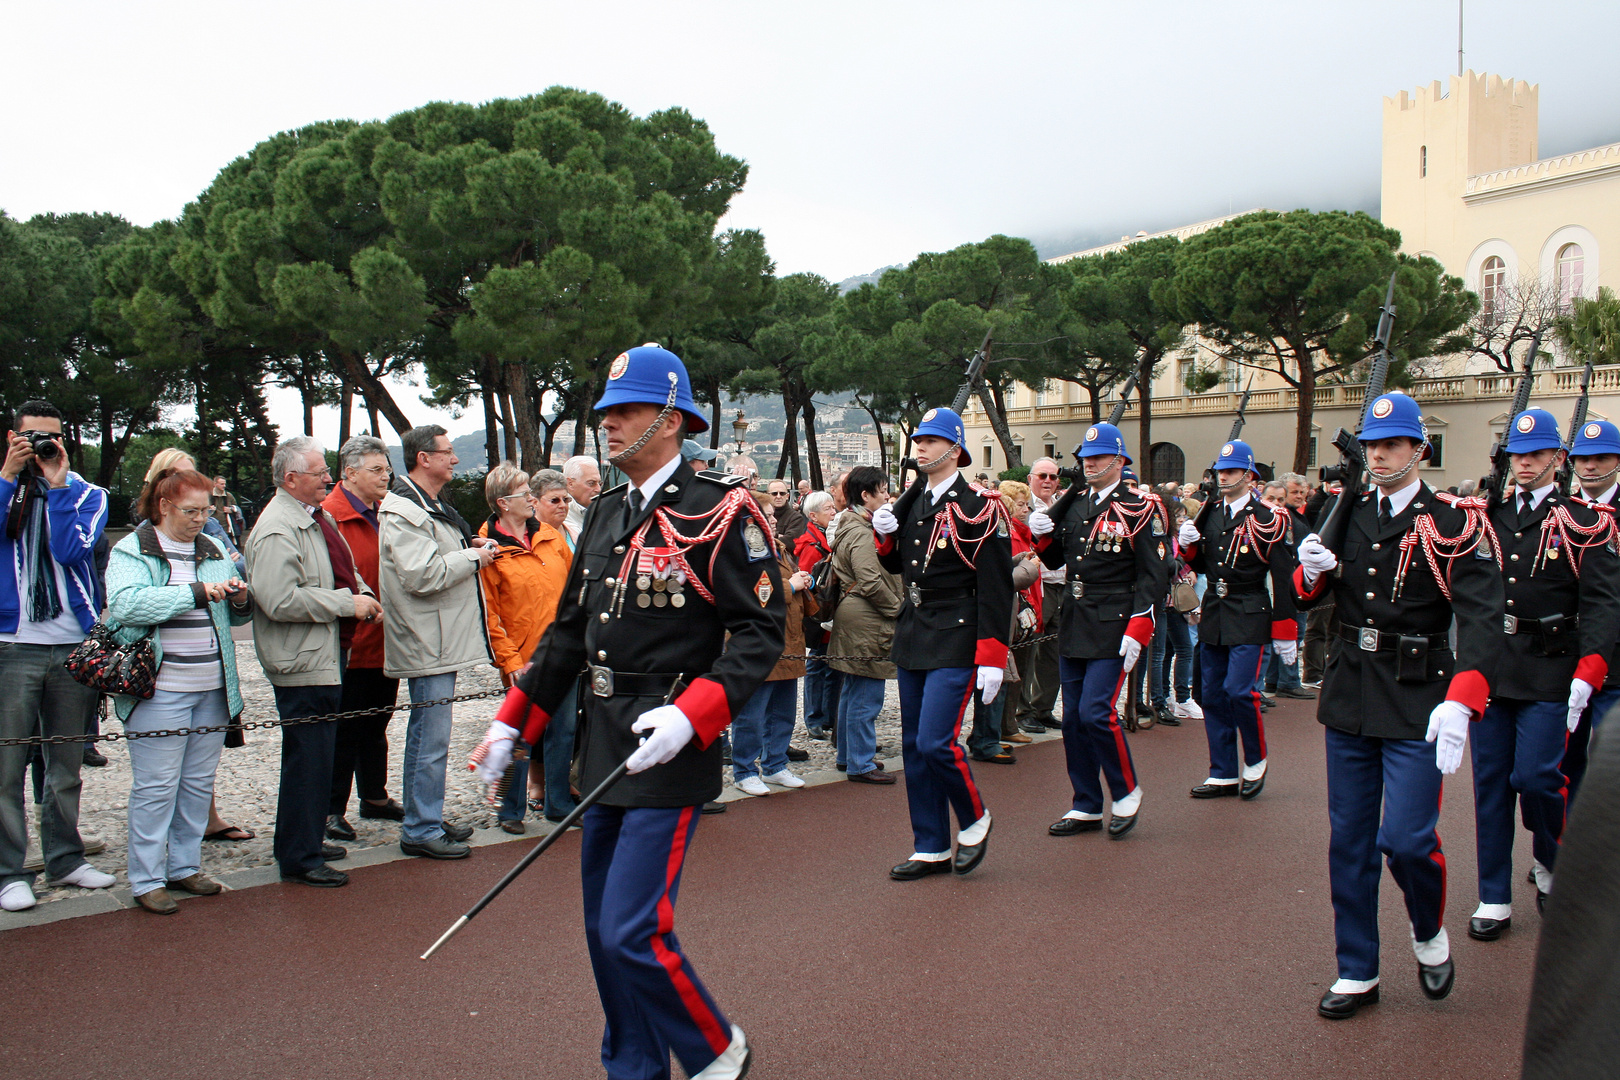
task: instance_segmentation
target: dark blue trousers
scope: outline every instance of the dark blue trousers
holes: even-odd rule
[[[1567,710],[1566,702],[1493,699],[1470,734],[1475,800],[1480,902],[1501,905],[1512,901],[1513,810],[1516,798],[1525,828],[1532,834],[1533,857],[1550,869],[1554,868],[1567,810],[1567,781],[1560,767],[1566,750]]]
[[[1240,779],[1237,748],[1239,734],[1243,745],[1243,764],[1251,766],[1259,765],[1267,756],[1259,693],[1256,684],[1264,649],[1261,645],[1220,646],[1202,642],[1199,649],[1206,734],[1210,752],[1210,778]]]
[[[699,808],[626,808],[595,804],[582,817],[581,861],[584,917],[588,949],[606,1021],[601,1058],[611,1080],[668,1080],[671,1049],[689,1077],[707,1067],[731,1042],[731,1028],[686,959],[674,932],[674,912],[683,864],[700,816]]]
[[[1569,737],[1561,769],[1568,781],[1568,802],[1572,806],[1586,771],[1588,756],[1588,745],[1593,732],[1620,700],[1620,689],[1606,689],[1600,688],[1584,713],[1576,729]]]
[[[953,807],[961,827],[966,828],[985,814],[984,805],[959,739],[965,713],[975,691],[976,673],[975,667],[924,670],[898,669],[898,691],[901,711],[903,759],[908,803],[916,853],[938,853],[952,850],[949,812]]]
[[[1368,981],[1378,977],[1380,851],[1403,894],[1416,941],[1430,941],[1441,929],[1446,890],[1446,864],[1437,827],[1443,778],[1436,765],[1434,745],[1421,740],[1397,740],[1355,735],[1325,727],[1329,814],[1331,831],[1329,861],[1339,978]]]
[[[1138,785],[1131,754],[1114,706],[1125,678],[1122,658],[1082,659],[1060,657],[1059,670],[1063,696],[1062,730],[1067,767],[1073,791],[1073,811],[1100,815],[1104,805],[1099,773],[1107,779],[1111,797],[1116,801],[1130,794]]]
[[[282,874],[301,874],[325,865],[322,851],[325,823],[329,808],[337,731],[337,721],[282,726],[282,747],[273,852]],[[273,686],[278,715],[285,720],[340,712],[343,686],[335,684],[326,686]]]

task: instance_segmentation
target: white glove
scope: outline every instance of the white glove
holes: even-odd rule
[[[1027,521],[1027,525],[1033,535],[1038,537],[1049,534],[1054,531],[1054,522],[1046,512],[1038,510],[1030,514]]]
[[[872,526],[878,535],[886,536],[897,532],[899,528],[898,520],[890,506],[884,505],[872,514]]]
[[[483,739],[469,756],[468,768],[477,772],[479,779],[486,784],[495,784],[503,777],[512,759],[514,744],[519,735],[517,730],[497,720],[492,722]]]
[[[1595,691],[1594,686],[1582,679],[1573,679],[1568,702],[1567,731],[1574,732]]]
[[[1273,639],[1272,644],[1273,650],[1280,663],[1286,666],[1291,666],[1296,662],[1298,653],[1298,643],[1294,640]]]
[[[628,760],[628,772],[634,774],[671,760],[694,736],[694,727],[681,709],[674,705],[664,705],[645,712],[632,725],[631,730],[636,733],[650,732]]]
[[[1124,670],[1127,674],[1132,671],[1136,665],[1143,650],[1141,644],[1134,638],[1128,635],[1122,639],[1119,655],[1124,658]]]
[[[1315,582],[1324,574],[1329,572],[1338,566],[1338,558],[1323,545],[1318,534],[1312,533],[1305,537],[1298,549],[1299,562],[1304,571],[1303,576],[1307,587],[1314,587]]]
[[[1472,715],[1471,709],[1459,702],[1447,700],[1437,705],[1431,713],[1425,740],[1436,743],[1436,765],[1441,772],[1448,775],[1456,772],[1461,763]]]
[[[1180,526],[1178,532],[1178,540],[1181,545],[1188,546],[1198,543],[1201,538],[1201,534],[1195,525],[1189,520],[1185,520]]]
[[[1004,678],[1004,669],[1000,667],[981,665],[977,667],[976,684],[981,696],[981,700],[987,705],[993,702],[1001,689]]]

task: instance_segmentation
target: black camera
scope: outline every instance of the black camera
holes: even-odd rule
[[[53,461],[59,456],[60,450],[56,441],[62,437],[55,433],[32,431],[21,433],[29,440],[30,446],[35,458],[40,461]]]

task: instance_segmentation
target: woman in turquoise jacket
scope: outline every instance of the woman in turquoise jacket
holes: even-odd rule
[[[108,619],[125,645],[150,634],[158,662],[156,688],[150,700],[117,695],[114,704],[127,733],[221,727],[243,712],[230,627],[251,621],[253,602],[223,547],[203,533],[212,484],[198,472],[163,470],[143,493],[142,525],[112,548],[107,571]],[[201,873],[201,841],[208,819],[224,731],[133,739],[128,743],[133,777],[129,805],[129,880],[136,902],[151,912],[167,915],[178,909],[169,889],[207,895],[219,892],[220,885]]]

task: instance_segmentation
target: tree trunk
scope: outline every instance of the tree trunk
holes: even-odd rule
[[[1139,407],[1139,439],[1137,472],[1142,482],[1151,489],[1156,480],[1153,472],[1152,455],[1152,418],[1153,372],[1160,354],[1157,349],[1145,349],[1140,359],[1137,372],[1137,387]]]
[[[1003,412],[994,396],[999,390],[981,380],[976,387],[976,391],[1004,453],[1009,469],[1018,469],[1022,465],[1020,449],[1013,440]]]
[[[583,456],[585,452],[585,442],[587,433],[591,400],[589,395],[581,395],[578,402],[575,423],[574,443],[572,456]],[[599,445],[597,454],[600,458]]]
[[[339,449],[348,442],[351,436],[352,427],[353,387],[349,379],[345,378],[341,381],[340,400],[340,412]]]
[[[1302,475],[1307,475],[1309,465],[1311,432],[1314,408],[1314,394],[1316,375],[1310,348],[1302,342],[1290,341],[1289,344],[1297,363],[1299,373],[1296,436],[1293,471]]]
[[[809,458],[809,475],[813,489],[821,490],[825,487],[814,424],[815,410],[813,400],[807,397],[803,405],[806,450]]]
[[[722,394],[717,390],[714,396],[714,401],[710,426],[710,433],[711,439],[709,448],[717,450],[720,448],[720,434],[722,403],[721,405]]]
[[[359,354],[348,350],[343,350],[337,354],[349,378],[359,389],[371,414],[374,432],[377,426],[377,412],[381,412],[400,436],[413,427],[380,378],[374,375]]]
[[[522,364],[508,364],[504,366],[505,388],[512,398],[515,424],[523,456],[521,467],[531,474],[544,466],[544,453],[549,450],[549,437],[543,450],[540,437],[538,387],[528,378]]]
[[[303,414],[303,434],[307,437],[313,437],[313,416],[315,389],[314,378],[311,372],[308,358],[301,356],[299,360],[298,382]]]
[[[798,412],[795,404],[784,390],[783,396],[784,412],[786,420],[782,447],[775,478],[782,479],[791,465],[792,480],[795,487],[802,475],[798,436]]]
[[[503,386],[496,389],[496,404],[503,431],[506,460],[516,461],[520,459],[521,446],[517,436],[513,417],[515,415],[511,396]]]
[[[373,437],[380,437],[380,431],[378,410],[375,405],[365,400],[363,394],[362,396],[369,419],[370,433]]]
[[[485,426],[486,471],[492,470],[501,459],[499,443],[500,428],[496,413],[495,398],[496,394],[495,383],[498,376],[495,369],[495,365],[486,358],[481,372],[480,385],[480,395],[483,409]]]

